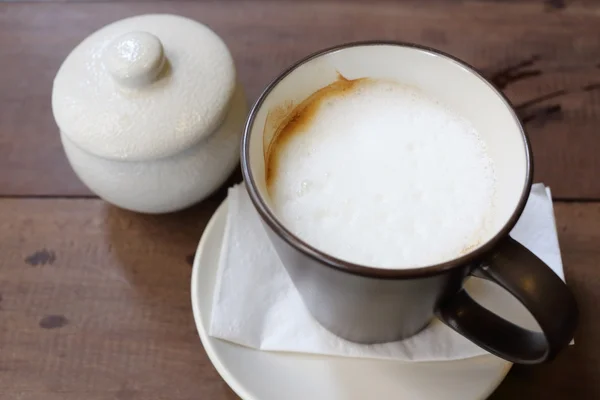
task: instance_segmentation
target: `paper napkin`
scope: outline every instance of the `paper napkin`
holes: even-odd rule
[[[212,317],[209,332],[211,336],[260,350],[317,354],[350,357],[389,359],[408,361],[434,361],[464,359],[488,353],[436,320],[418,334],[402,341],[372,345],[356,344],[337,337],[320,326],[307,311],[268,238],[244,187],[241,184],[229,189],[227,204],[228,209],[227,220],[213,302]],[[510,235],[531,250],[564,280],[563,269],[556,231],[550,190],[542,184],[534,184],[523,214]],[[473,298],[489,309],[516,323],[534,330],[538,329],[534,320],[519,302],[495,285],[483,280],[471,277],[465,285]]]

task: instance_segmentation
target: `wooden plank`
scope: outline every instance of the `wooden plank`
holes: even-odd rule
[[[501,85],[528,123],[535,154],[536,179],[551,185],[557,198],[600,198],[600,180],[596,179],[600,167],[598,129],[600,122],[600,50],[596,40],[600,32],[600,5],[596,3],[550,7],[541,2],[370,2],[311,2],[231,1],[226,2],[92,3],[0,3],[0,58],[3,62],[0,78],[0,195],[41,196],[88,195],[88,191],[76,178],[65,160],[50,109],[50,95],[53,76],[66,55],[84,37],[109,22],[132,15],[151,12],[166,12],[182,14],[206,23],[225,39],[233,53],[250,101],[254,101],[264,86],[289,64],[318,49],[348,41],[379,38],[409,41],[433,46],[457,55],[481,69]],[[530,64],[508,75],[502,72],[529,60]],[[539,100],[556,91],[561,91],[549,100]]]
[[[188,211],[167,216],[148,217],[113,208],[98,200],[4,200],[0,202],[1,228],[0,249],[0,399],[87,399],[91,400],[136,399],[231,399],[236,398],[219,377],[202,349],[191,314],[190,291],[191,257],[206,223],[223,196],[217,196]]]
[[[40,200],[0,199],[0,350],[0,398],[28,400],[80,399],[99,400],[153,400],[232,399],[236,398],[218,376],[204,353],[196,333],[190,305],[190,259],[208,219],[224,196],[220,194],[185,212],[162,216],[146,216],[120,210],[93,199]],[[514,368],[492,399],[542,398],[547,399],[583,399],[600,398],[600,350],[595,340],[600,334],[600,322],[597,318],[597,305],[600,300],[600,279],[597,262],[600,257],[600,203],[582,204],[558,204],[556,210],[567,279],[581,307],[581,322],[574,346],[565,351],[552,365]]]
[[[573,291],[578,302],[580,314],[579,326],[575,338],[575,344],[559,355],[553,363],[532,367],[514,366],[509,375],[490,400],[519,399],[600,399],[600,350],[597,345],[597,339],[600,334],[600,322],[597,317],[600,298],[600,277],[598,263],[600,255],[600,203],[583,204],[579,203],[562,204],[558,203],[555,208],[560,243],[567,282]]]
[[[594,6],[597,0],[404,0],[404,2],[428,2],[433,3],[446,1],[447,2],[452,1],[456,3],[475,2],[502,2],[506,4],[515,3],[522,3],[527,2],[537,4],[543,3],[544,7],[550,11],[563,9],[567,7],[580,6],[585,5],[590,6]],[[87,3],[96,3],[119,2],[123,0],[2,0],[2,2],[31,2],[42,3],[47,2],[70,3],[76,3],[80,2]],[[301,0],[305,2],[320,2],[324,1],[344,3],[353,2],[360,2],[363,0]],[[215,0],[178,0],[181,1],[208,2]],[[148,0],[126,0],[129,2],[144,2]],[[395,2],[398,0],[378,0],[378,2]],[[168,2],[173,0],[151,0],[154,2]],[[235,2],[240,0],[217,0],[221,2],[229,1]],[[296,1],[294,0],[274,0],[277,1]],[[272,0],[264,0],[267,1],[274,1]]]

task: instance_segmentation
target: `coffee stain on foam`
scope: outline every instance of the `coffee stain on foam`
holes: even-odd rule
[[[472,252],[479,247],[480,247],[481,243],[481,240],[477,240],[476,242],[468,245],[466,245],[460,250],[459,255],[459,256],[463,256],[468,254]]]
[[[288,100],[274,107],[268,111],[263,130],[263,138],[264,160],[266,165],[268,161],[268,156],[270,147],[274,140],[276,131],[286,119],[293,111],[295,107],[295,102]]]
[[[279,105],[275,106],[268,111],[263,130],[263,144],[265,163],[268,161],[271,148],[275,141],[278,133],[287,123],[298,112],[298,108],[308,101],[315,93],[308,98],[304,100],[298,107],[293,100],[286,100]],[[338,81],[350,81],[339,72],[336,70],[337,79],[334,83]],[[327,87],[320,89],[321,91]]]
[[[264,138],[268,129],[273,129],[274,133],[270,142],[266,147],[265,160],[267,189],[271,186],[273,178],[278,166],[278,148],[293,137],[306,131],[323,105],[330,99],[342,97],[351,93],[361,85],[372,80],[371,78],[346,79],[338,70],[337,73],[337,79],[330,84],[316,91],[296,106],[285,103],[269,112],[263,135]]]
[[[484,240],[487,232],[489,232],[492,228],[491,224],[493,224],[489,216],[483,220],[478,228],[472,233],[473,239],[469,243],[464,245],[459,252],[459,256],[463,256],[473,252],[484,244],[488,240]],[[491,204],[492,214],[495,207],[493,199]],[[492,195],[492,199],[495,198]]]

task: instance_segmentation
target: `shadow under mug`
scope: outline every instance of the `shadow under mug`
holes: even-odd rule
[[[536,256],[508,235],[524,209],[532,185],[532,157],[527,136],[514,111],[505,97],[471,67],[460,60],[435,50],[414,45],[392,42],[363,42],[346,44],[318,52],[298,62],[283,73],[266,88],[251,111],[243,135],[241,161],[244,180],[251,199],[280,258],[308,310],[321,325],[338,336],[358,343],[377,343],[399,340],[415,334],[428,325],[434,316],[465,337],[489,352],[512,362],[530,364],[549,361],[573,339],[578,313],[574,297],[561,279]],[[265,155],[277,128],[291,108],[319,89],[336,81],[340,74],[349,80],[364,77],[388,79],[420,88],[451,107],[470,121],[480,134],[494,163],[496,175],[495,211],[492,231],[489,238],[466,254],[441,264],[409,269],[378,269],[350,263],[333,257],[313,247],[290,232],[271,210],[265,180]],[[495,282],[517,298],[535,318],[541,331],[531,331],[511,323],[475,302],[462,287],[467,276],[475,276]]]

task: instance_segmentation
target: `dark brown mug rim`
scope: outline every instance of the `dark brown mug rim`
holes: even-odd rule
[[[261,94],[251,110],[244,128],[241,150],[241,167],[244,180],[250,198],[263,221],[277,234],[290,245],[305,255],[325,266],[347,273],[380,279],[407,279],[425,277],[443,273],[451,269],[463,266],[481,259],[509,234],[524,210],[532,184],[533,171],[532,154],[529,139],[514,109],[504,94],[466,62],[441,51],[421,45],[396,41],[361,41],[347,43],[327,48],[316,52],[298,61],[289,67],[269,84]],[[471,252],[454,259],[436,264],[422,267],[402,269],[392,269],[376,268],[348,262],[329,255],[313,247],[290,232],[273,214],[258,191],[250,165],[250,138],[256,115],[271,92],[284,78],[297,68],[314,59],[338,51],[355,47],[380,46],[378,45],[403,47],[420,51],[443,58],[462,67],[483,81],[499,96],[511,113],[520,130],[526,154],[526,180],[518,204],[511,216],[499,232],[484,244]]]

